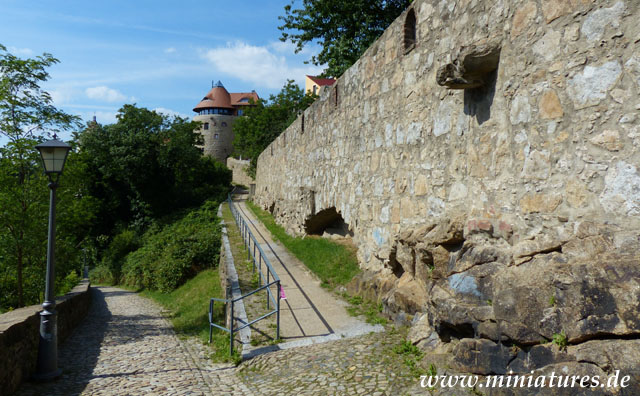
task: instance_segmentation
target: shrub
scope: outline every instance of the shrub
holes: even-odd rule
[[[110,270],[113,283],[119,283],[121,277],[123,264],[127,255],[140,247],[140,239],[136,233],[132,230],[126,229],[115,236],[105,251],[102,258],[102,265]]]
[[[215,266],[218,260],[221,239],[219,220],[215,214],[217,206],[216,202],[207,202],[199,209],[192,211],[181,219],[160,229],[149,230],[143,237],[143,246],[127,256],[123,268],[122,282],[126,285],[134,287],[168,292],[173,290],[203,269]]]
[[[65,278],[58,282],[56,289],[56,294],[60,295],[64,295],[70,291],[80,282],[80,278],[76,272],[77,271],[71,271]]]
[[[109,268],[104,265],[98,265],[89,272],[89,278],[92,284],[113,284],[115,283],[111,272]]]

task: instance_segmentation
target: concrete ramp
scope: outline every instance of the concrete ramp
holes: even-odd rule
[[[382,325],[371,325],[349,314],[346,309],[348,304],[320,286],[320,280],[301,262],[284,247],[273,239],[270,233],[246,205],[244,195],[234,196],[234,202],[240,214],[245,218],[262,249],[280,278],[286,299],[281,300],[281,328],[280,332],[283,343],[261,348],[253,348],[247,344],[243,350],[243,357],[248,357],[269,351],[330,341],[384,330]]]

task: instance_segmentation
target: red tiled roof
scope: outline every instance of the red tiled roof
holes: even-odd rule
[[[254,102],[258,102],[259,98],[258,94],[254,91],[253,92],[245,93],[230,93],[231,103],[232,106],[246,106],[252,104],[249,102],[242,102],[243,99],[248,99],[249,101],[253,99]]]
[[[243,99],[251,100],[252,99],[257,102],[259,98],[257,92],[241,93],[229,93],[220,82],[218,85],[214,86],[192,111],[196,112],[200,109],[213,108],[219,108],[234,109],[234,106],[245,106],[250,105],[250,101],[242,102]]]
[[[315,83],[320,86],[330,86],[334,84],[336,80],[332,78],[321,78],[307,75],[308,79],[309,78]]]
[[[203,99],[203,100],[193,109],[196,113],[198,109],[207,108],[221,108],[234,109],[231,105],[231,100],[230,95],[226,89],[222,86],[216,86],[211,89]]]

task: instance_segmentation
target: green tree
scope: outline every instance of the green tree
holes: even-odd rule
[[[291,80],[288,81],[277,95],[271,95],[268,101],[261,100],[246,111],[244,117],[240,117],[233,123],[234,139],[234,150],[236,155],[240,155],[251,160],[249,172],[254,177],[258,157],[262,151],[286,129],[298,116],[300,112],[304,110],[315,100],[315,96],[306,93]]]
[[[86,176],[89,186],[89,194],[98,200],[100,221],[95,224],[92,235],[114,235],[131,226],[140,234],[154,220],[182,208],[196,206],[212,197],[219,199],[225,195],[230,182],[230,173],[225,166],[204,155],[196,146],[200,136],[194,132],[198,124],[178,117],[170,117],[133,105],[126,105],[118,112],[116,124],[103,126],[92,122],[78,136],[79,150],[86,165]]]
[[[54,107],[49,93],[41,89],[40,84],[48,80],[49,75],[46,69],[59,61],[50,54],[46,53],[33,59],[21,59],[7,52],[6,47],[0,44],[0,132],[14,142],[21,138],[32,136],[38,136],[44,132],[57,132],[77,126],[79,121],[78,117],[70,115]]]
[[[323,49],[316,55],[312,56],[311,61],[314,65],[326,67],[322,75],[338,77],[359,59],[364,52],[403,11],[412,0],[302,0],[302,8],[294,8],[295,0],[285,7],[285,15],[278,18],[284,22],[279,28],[282,32],[280,40],[285,41],[289,40],[296,45],[296,53],[301,51],[307,43],[318,43]]]
[[[48,80],[49,75],[46,69],[59,61],[47,53],[32,59],[21,59],[7,52],[6,48],[0,44],[0,133],[9,139],[9,143],[0,150],[0,255],[0,273],[7,282],[2,286],[0,303],[22,306],[38,300],[39,291],[44,283],[34,285],[43,278],[41,268],[45,256],[47,221],[47,185],[35,146],[46,132],[54,132],[73,128],[78,122],[78,118],[54,108],[50,94],[40,88],[40,84]],[[16,286],[8,289],[9,284]]]

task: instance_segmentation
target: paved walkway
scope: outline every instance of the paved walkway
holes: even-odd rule
[[[57,381],[46,384],[25,383],[17,394],[22,395],[125,395],[218,395],[226,394],[251,395],[250,391],[236,380],[228,365],[209,366],[205,371],[199,367],[175,334],[170,324],[162,315],[161,308],[150,300],[139,296],[134,293],[111,287],[92,288],[92,306],[86,319],[74,332],[59,350],[59,367],[63,369],[63,376]],[[213,391],[208,383],[216,384]]]
[[[211,395],[219,396],[288,395],[390,395],[415,394],[416,379],[411,376],[407,367],[393,352],[393,346],[403,341],[402,335],[396,332],[373,332],[383,330],[381,326],[374,327],[348,315],[344,303],[320,287],[319,282],[306,268],[283,248],[273,243],[268,232],[254,217],[243,202],[239,208],[252,224],[264,249],[281,278],[287,297],[282,307],[282,335],[290,341],[270,347],[272,352],[258,355],[238,366],[212,363],[208,358],[211,350],[196,339],[181,340],[175,335],[170,324],[163,316],[162,309],[152,301],[127,291],[111,287],[92,288],[92,305],[88,316],[59,350],[59,365],[63,370],[63,377],[51,383],[43,384],[24,383],[17,394],[21,396],[60,395]]]
[[[286,297],[281,303],[281,337],[287,343],[276,346],[280,349],[362,335],[372,332],[382,331],[384,327],[370,325],[358,318],[349,315],[346,309],[348,304],[320,286],[320,281],[301,262],[279,243],[274,241],[270,233],[245,204],[245,195],[234,195],[234,202],[240,213],[250,225],[251,230],[280,278]]]
[[[358,337],[263,354],[243,363],[237,368],[231,365],[212,363],[207,357],[212,351],[196,339],[179,340],[168,321],[163,317],[161,308],[153,302],[134,293],[111,287],[92,288],[93,298],[92,306],[86,319],[59,349],[59,365],[63,370],[63,377],[51,383],[43,384],[25,383],[16,394],[22,396],[122,395],[199,395],[232,396],[275,395],[281,396],[316,395],[404,395],[418,383],[401,360],[394,358],[393,347],[403,340],[401,333],[373,333]]]

